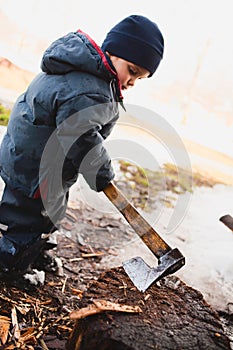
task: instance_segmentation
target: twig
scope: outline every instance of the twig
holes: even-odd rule
[[[127,285],[123,280],[122,282],[122,286],[119,286],[119,289],[123,289],[124,291],[124,296],[127,296]]]
[[[83,253],[81,254],[82,258],[86,258],[97,257],[104,255],[104,253],[103,252],[99,252],[93,253],[95,252],[91,253]]]
[[[62,295],[64,293],[66,284],[68,278],[66,275],[62,288]]]
[[[39,339],[40,344],[43,349],[44,350],[49,350],[49,349],[45,343],[43,339]]]
[[[74,262],[81,261],[84,259],[80,257],[78,258],[73,258],[68,261],[70,262]]]

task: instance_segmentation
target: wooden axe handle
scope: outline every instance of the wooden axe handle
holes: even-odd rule
[[[167,253],[171,248],[159,235],[152,227],[139,213],[130,203],[124,195],[120,191],[116,186],[111,183],[109,183],[103,191],[109,199],[121,213],[123,215],[130,225],[140,237],[152,252],[159,258]]]

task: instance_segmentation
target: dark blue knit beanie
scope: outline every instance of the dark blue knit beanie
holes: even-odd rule
[[[113,55],[117,56],[144,68],[150,72],[150,77],[155,72],[163,56],[164,46],[164,39],[157,25],[144,16],[136,15],[131,15],[120,22],[109,31],[101,47],[103,51],[107,51]]]

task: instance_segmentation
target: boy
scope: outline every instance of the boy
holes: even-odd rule
[[[59,221],[64,216],[70,187],[77,179],[80,172],[94,191],[101,191],[115,177],[110,158],[103,146],[103,141],[110,133],[119,115],[118,104],[122,104],[122,91],[134,86],[135,82],[139,79],[150,77],[154,74],[162,58],[164,45],[163,37],[157,25],[144,16],[133,15],[124,19],[110,30],[100,48],[88,35],[79,30],[57,40],[44,52],[41,65],[42,73],[38,74],[28,87],[27,91],[18,98],[13,108],[7,130],[0,149],[0,173],[5,183],[0,209],[0,270],[7,273],[15,271],[23,272],[36,261],[41,252],[50,247],[43,235],[57,231]],[[61,175],[62,189],[56,176],[60,171]],[[46,147],[52,139],[51,147]],[[48,156],[50,150],[52,155]]]

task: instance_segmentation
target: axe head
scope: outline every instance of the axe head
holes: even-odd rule
[[[130,259],[123,263],[123,267],[125,271],[133,283],[139,291],[144,292],[148,289],[151,284],[157,281],[166,276],[175,272],[181,268],[185,263],[185,259],[184,257],[177,248],[176,248],[169,251],[158,259],[158,266],[152,268],[147,264],[145,262],[141,257],[137,257]]]

